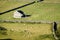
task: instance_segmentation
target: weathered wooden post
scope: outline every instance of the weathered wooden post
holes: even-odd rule
[[[57,23],[55,22],[53,22],[53,28],[52,32],[53,30],[53,35],[56,40],[58,40],[58,38],[56,34],[57,30]]]
[[[53,23],[54,31],[57,31],[57,23],[55,22]]]

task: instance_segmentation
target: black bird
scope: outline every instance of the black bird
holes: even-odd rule
[[[23,11],[19,10],[16,10],[23,15],[21,16],[24,17],[26,16]]]
[[[26,15],[23,11],[19,10],[17,10],[21,15],[22,13],[22,17],[29,17],[31,15]]]

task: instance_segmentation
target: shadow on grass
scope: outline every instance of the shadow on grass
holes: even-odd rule
[[[0,39],[1,40],[14,40],[9,38],[8,38],[6,39]]]
[[[7,29],[1,26],[0,27],[0,34],[5,35],[7,35]]]

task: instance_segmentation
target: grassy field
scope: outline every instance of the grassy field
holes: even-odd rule
[[[0,23],[0,26],[5,27],[8,30],[7,32],[8,35],[3,35],[0,33],[0,39],[3,39],[3,38],[11,38],[15,40],[55,40],[52,34],[52,25],[51,24],[27,24],[27,23]],[[13,14],[16,10],[13,11],[2,15],[0,15],[0,18],[1,20],[46,20],[47,21],[48,20],[48,21],[60,21],[60,0],[44,0],[43,2],[37,2],[37,3],[30,5],[20,9],[17,9],[17,10],[21,10],[25,12],[25,14],[28,14],[31,15],[30,17],[26,17],[26,18],[15,19],[15,18],[13,18]],[[0,1],[0,12],[3,12],[10,9],[15,8],[31,2],[32,0],[26,0],[25,2],[24,0],[21,1],[2,1],[2,0]],[[60,24],[58,24],[58,34],[59,34],[59,38],[60,38],[60,32],[59,32],[60,31]],[[37,0],[35,0],[36,2]],[[33,0],[34,1],[34,0]]]
[[[0,15],[0,19],[4,19],[13,20],[45,20],[56,21],[60,21],[60,2],[59,4],[60,0],[54,0],[56,1],[48,0],[50,1],[45,0],[42,2],[33,4],[23,8],[17,10],[20,10],[21,10],[25,12],[25,14],[28,14],[32,16],[30,17],[18,19],[13,18],[13,14],[16,10],[5,14],[4,15]],[[4,0],[0,7],[0,12],[2,12],[13,8],[26,4],[31,2],[19,2],[13,1],[15,2],[11,1],[13,2],[4,2]],[[0,3],[1,3],[1,2],[0,1]],[[8,18],[7,19],[7,17],[8,17]]]
[[[9,35],[1,35],[1,32],[0,35],[0,39],[3,38],[1,39],[5,38],[9,38],[17,40],[54,40],[54,38],[52,34],[52,29],[51,31],[52,25],[50,24],[32,24],[20,23],[0,23],[0,26],[4,27],[8,30],[7,33]],[[46,28],[47,28],[47,29],[46,30]]]

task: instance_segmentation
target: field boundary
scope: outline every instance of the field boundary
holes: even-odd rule
[[[39,24],[43,23],[50,24],[54,22],[52,21],[37,21],[39,20],[35,21],[31,20],[32,21],[26,20],[27,21],[22,20],[24,21],[20,20],[0,20],[0,22],[11,23],[34,23],[35,25],[35,23]]]
[[[45,20],[47,21],[41,20],[35,20],[37,21],[31,20],[0,20],[0,22],[4,22],[13,23],[40,23],[38,24],[43,23],[52,24],[50,23],[56,22],[57,24],[60,23],[60,21],[51,21]]]

